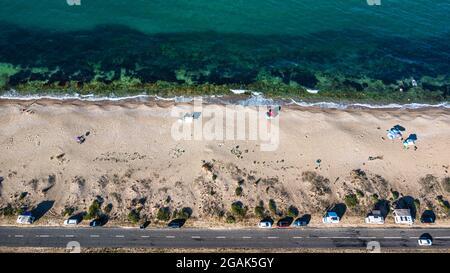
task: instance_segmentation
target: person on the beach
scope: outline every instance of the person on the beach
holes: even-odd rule
[[[267,114],[269,117],[273,117],[273,113],[271,108],[269,108],[269,110]]]
[[[83,135],[81,136],[76,137],[77,142],[80,144],[84,143],[85,139],[85,138]]]

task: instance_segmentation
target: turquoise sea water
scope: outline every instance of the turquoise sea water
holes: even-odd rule
[[[387,92],[406,91],[432,93],[435,100],[448,100],[450,85],[450,2],[446,0],[380,0],[381,5],[369,5],[367,0],[233,0],[80,0],[80,5],[69,5],[66,0],[0,0],[0,81],[4,90],[37,81],[52,85],[75,81],[81,84],[95,81],[108,84],[115,81],[135,79],[142,83],[164,82],[194,86],[204,84],[226,84],[242,86],[255,84],[297,86],[340,92],[347,89],[356,92],[372,92],[376,89]],[[414,89],[413,78],[417,81],[420,92]]]

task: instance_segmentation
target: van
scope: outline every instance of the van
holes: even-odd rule
[[[340,219],[336,212],[327,212],[325,216],[323,218],[323,223],[329,224],[330,223],[334,224],[339,223]]]

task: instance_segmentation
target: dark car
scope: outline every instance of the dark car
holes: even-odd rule
[[[310,223],[311,219],[311,215],[310,214],[306,214],[298,218],[293,222],[293,226],[298,227],[306,226]]]
[[[169,222],[168,227],[173,228],[180,228],[184,225],[185,221],[184,219],[176,219]]]
[[[286,220],[280,220],[279,222],[278,220],[277,227],[280,228],[286,228],[290,226],[291,222],[292,221]]]
[[[92,227],[98,227],[102,225],[101,221],[99,219],[95,219],[91,221],[89,225]]]
[[[427,210],[425,211],[424,211],[420,219],[421,223],[435,223],[436,216],[432,210]]]
[[[146,221],[140,225],[139,228],[142,229],[146,229],[150,223],[150,221]]]
[[[428,216],[424,216],[422,217],[421,218],[421,223],[435,223],[435,221],[433,217]]]
[[[92,227],[97,227],[104,226],[108,221],[108,217],[104,215],[101,216],[91,221],[89,225]]]
[[[300,219],[296,219],[293,223],[293,225],[297,227],[306,226],[308,225],[308,222],[306,220],[299,218]]]

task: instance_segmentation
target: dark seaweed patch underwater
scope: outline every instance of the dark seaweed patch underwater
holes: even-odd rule
[[[389,101],[449,101],[450,90],[450,33],[432,38],[407,39],[403,37],[379,35],[359,30],[324,31],[301,36],[289,35],[266,35],[206,32],[147,34],[122,25],[102,25],[88,30],[56,31],[25,27],[3,22],[0,26],[0,84],[4,94],[14,88],[19,94],[42,93],[65,93],[70,92],[121,95],[139,93],[170,95],[176,94],[195,95],[226,93],[229,88],[256,89],[271,96],[309,97],[304,88],[320,89],[319,96],[334,99],[347,99]]]

